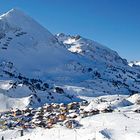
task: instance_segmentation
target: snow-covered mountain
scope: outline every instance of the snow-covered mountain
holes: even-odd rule
[[[139,82],[139,71],[133,67],[130,67],[126,59],[122,59],[116,52],[94,41],[87,39],[84,38],[78,35],[74,36],[66,35],[62,33],[61,34],[57,34],[56,36],[60,42],[64,44],[67,49],[71,52],[85,59],[87,59],[91,61],[89,70],[88,72],[92,75],[92,79],[88,78],[86,82],[90,82],[88,83],[90,86],[91,82],[95,87],[101,87],[96,89],[98,91],[102,90],[101,92],[114,93],[131,93],[134,89],[134,93],[135,91],[139,91],[139,87],[140,86],[136,87],[132,84]],[[107,91],[108,87],[110,89]]]
[[[140,91],[140,71],[134,68],[129,66],[126,60],[121,58],[116,52],[94,41],[82,37],[78,35],[74,36],[66,35],[62,33],[55,35],[51,34],[50,32],[24,13],[17,9],[13,9],[8,12],[0,16],[0,89],[0,109],[4,110],[17,107],[22,108],[29,106],[35,107],[40,106],[46,103],[57,102],[62,102],[66,103],[74,101],[86,100],[90,100],[91,97],[109,94],[131,94]]]
[[[140,66],[140,61],[132,61],[128,64],[131,66]]]
[[[0,37],[1,38],[0,43],[1,55],[0,57],[1,61],[6,62],[12,62],[19,72],[23,73],[30,76],[40,76],[40,74],[42,74],[46,72],[48,73],[53,70],[57,67],[63,62],[67,61],[69,57],[67,57],[67,51],[65,51],[54,36],[46,29],[40,25],[38,23],[28,16],[27,16],[22,12],[18,10],[13,9],[8,12],[0,17],[0,28],[1,32]]]
[[[115,64],[120,65],[127,65],[127,61],[126,60],[121,58],[117,53],[117,52],[114,51],[105,46],[98,43],[94,41],[84,38],[79,35],[74,36],[66,35],[62,33],[58,34],[56,36],[60,42],[62,42],[70,52],[79,54],[85,57],[94,61],[107,63],[111,65],[115,63]]]
[[[140,70],[140,61],[130,61],[129,66],[130,66],[138,70],[139,72]]]

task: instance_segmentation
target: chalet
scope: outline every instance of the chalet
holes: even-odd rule
[[[113,112],[113,109],[110,107],[106,107],[108,108],[105,108],[101,110],[100,111],[100,112],[105,113],[109,113]]]
[[[46,123],[44,121],[40,121],[36,123],[36,126],[41,127],[46,127]]]
[[[50,113],[47,115],[46,113],[46,117],[44,113],[45,118],[44,116],[44,118],[50,119],[48,118],[54,118],[56,115],[56,113]]]
[[[76,127],[80,126],[78,121],[71,119],[72,120],[67,120],[64,122],[64,126],[65,126],[70,129],[76,128]]]
[[[30,112],[34,109],[32,108],[28,108],[22,111],[25,113],[32,113]]]
[[[53,106],[52,105],[48,105],[44,107],[44,111],[48,112],[52,112],[53,110]]]
[[[50,114],[49,112],[45,112],[43,116],[44,117],[49,118]]]
[[[68,112],[67,107],[60,107],[59,111],[61,112],[59,113],[64,113]]]
[[[27,123],[25,123],[20,127],[23,129],[34,128],[34,125],[30,125],[32,124],[25,122]]]
[[[75,102],[71,103],[70,102],[67,106],[68,109],[77,109],[79,107],[79,103]]]
[[[35,109],[31,110],[31,114],[35,114],[37,111],[38,110]]]
[[[90,116],[94,115],[99,114],[100,111],[97,109],[93,109],[95,110],[90,110],[88,114],[88,116]]]
[[[25,113],[24,116],[27,117],[33,117],[35,115],[31,113]]]
[[[41,115],[36,115],[35,119],[39,120],[43,120],[44,117]]]
[[[57,115],[58,121],[65,121],[66,119],[66,114],[62,113],[64,114],[59,114]]]
[[[22,110],[18,110],[20,109],[17,110],[13,112],[13,116],[18,116],[23,114]]]
[[[53,124],[49,122],[48,122],[45,127],[45,128],[49,128],[49,129],[53,127]]]
[[[78,111],[76,110],[69,110],[69,113],[76,113]]]
[[[58,122],[58,118],[55,116],[53,117],[48,118],[47,122],[52,124],[56,124]]]
[[[0,126],[4,125],[5,124],[5,120],[4,119],[0,119]]]
[[[80,115],[76,113],[69,113],[71,114],[67,115],[67,118],[73,118],[73,119],[78,117]]]
[[[140,105],[140,99],[139,97],[136,101],[136,104],[139,105]]]
[[[88,117],[89,112],[87,111],[82,111],[81,110],[80,115],[82,118]]]
[[[53,104],[52,106],[54,110],[58,110],[60,107],[60,105],[58,104]]]

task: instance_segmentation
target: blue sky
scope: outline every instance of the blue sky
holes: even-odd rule
[[[53,33],[63,32],[67,34],[79,34],[87,38],[89,38],[107,46],[114,50],[116,50],[123,58],[127,58],[129,60],[140,60],[140,0],[0,0],[0,13],[6,12],[12,8],[18,8],[22,10],[34,18],[38,21],[50,31]]]

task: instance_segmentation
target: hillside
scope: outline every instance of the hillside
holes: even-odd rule
[[[134,68],[129,66],[126,60],[121,58],[116,52],[94,41],[85,38],[78,35],[74,36],[66,35],[62,33],[55,35],[51,34],[48,30],[43,27],[30,17],[21,11],[16,9],[13,9],[8,12],[0,16],[0,27],[1,31],[0,38],[0,79],[1,97],[2,101],[0,105],[1,110],[6,109],[20,107],[18,108],[31,107],[36,107],[41,106],[46,103],[56,102],[58,103],[62,102],[66,103],[74,101],[86,100],[90,100],[94,97],[103,95],[122,94],[126,95],[135,93],[140,91],[140,71]],[[59,86],[60,91],[55,89]]]

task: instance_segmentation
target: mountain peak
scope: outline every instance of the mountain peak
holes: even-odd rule
[[[0,52],[1,50],[0,60],[3,60],[7,62],[11,62],[16,65],[14,67],[18,67],[19,71],[23,71],[22,72],[30,75],[30,71],[37,71],[38,74],[40,70],[41,70],[45,71],[43,67],[53,67],[63,62],[63,59],[67,60],[67,54],[66,56],[67,51],[63,48],[61,46],[56,38],[45,28],[37,22],[31,17],[27,15],[23,12],[18,9],[11,9],[11,10],[4,14],[0,16],[0,32],[1,30],[0,37]],[[53,58],[57,59],[53,61],[51,61],[51,60]],[[46,62],[46,59],[50,60],[50,61]],[[29,67],[27,69],[27,66],[31,66]],[[39,67],[40,69],[39,71],[38,69]]]
[[[5,13],[16,13],[23,12],[17,8],[13,8],[7,12]]]
[[[26,27],[28,23],[32,23],[35,22],[31,17],[27,15],[23,12],[20,10],[16,8],[14,8],[5,13],[0,16],[0,22],[2,22],[2,23],[10,26],[11,27],[18,27],[23,28],[21,27]]]
[[[5,13],[0,16],[1,18],[5,17],[14,16],[25,16],[24,12],[23,12],[17,8],[14,8]]]
[[[21,10],[17,8],[14,8],[5,13],[0,16],[0,30],[4,32],[8,32],[12,30],[16,31],[19,30],[33,34],[33,36],[40,37],[38,38],[43,38],[43,40],[47,40],[46,38],[50,39],[55,40],[55,38],[47,29],[42,26],[32,18],[25,13]],[[43,31],[43,35],[42,33]]]

